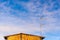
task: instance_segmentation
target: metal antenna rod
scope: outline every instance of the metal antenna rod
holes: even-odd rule
[[[42,21],[43,21],[43,17],[41,17],[40,20],[40,29],[41,37],[43,35],[42,26],[43,26]]]
[[[40,33],[42,37],[43,35],[43,29],[42,29],[44,24],[43,23],[44,19],[44,15],[43,14],[44,8],[42,8],[40,16]]]

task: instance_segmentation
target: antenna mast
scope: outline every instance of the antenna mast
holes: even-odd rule
[[[44,16],[43,12],[44,8],[41,10],[40,19],[40,34],[42,37],[44,33],[43,32],[43,28],[42,30],[44,23]]]
[[[42,31],[43,23],[43,17],[41,15],[40,20],[40,34],[42,37],[43,33],[43,29]]]

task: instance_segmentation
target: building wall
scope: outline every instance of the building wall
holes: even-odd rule
[[[15,35],[7,37],[7,40],[20,40],[20,35]]]
[[[41,38],[36,36],[24,35],[22,35],[22,40],[41,40]]]
[[[27,34],[13,34],[15,35],[5,36],[5,39],[8,40],[44,40],[41,38],[44,38],[39,36]]]

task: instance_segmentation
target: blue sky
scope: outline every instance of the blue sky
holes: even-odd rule
[[[0,40],[4,40],[4,38],[3,37],[7,35],[19,33],[23,32],[21,33],[27,33],[36,35],[40,35],[45,36],[45,39],[43,40],[60,40],[60,0],[0,0]],[[42,32],[44,34],[41,34],[41,30]]]

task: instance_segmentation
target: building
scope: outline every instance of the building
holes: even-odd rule
[[[20,34],[15,34],[3,37],[6,39],[4,40],[43,40],[44,38],[45,37],[35,35],[22,33],[18,33]]]

